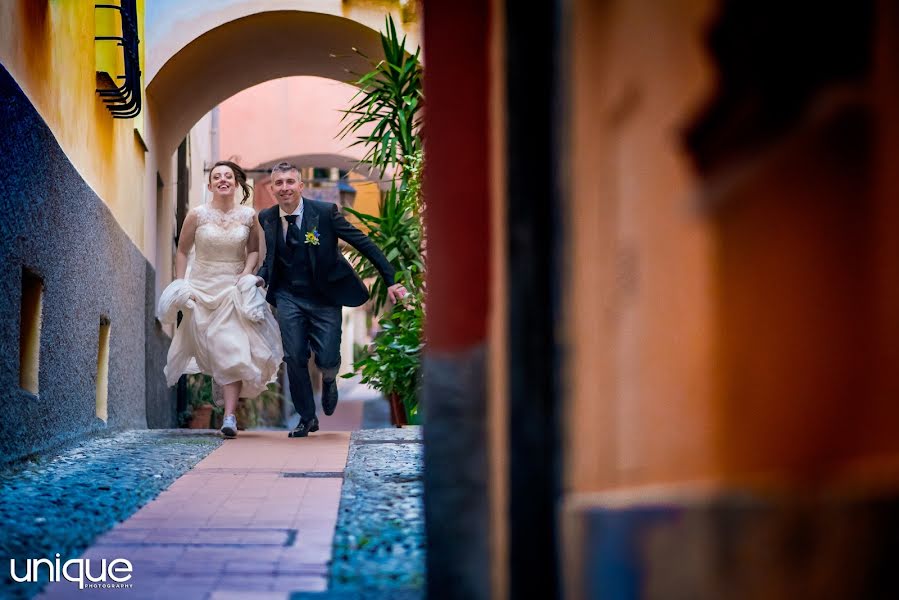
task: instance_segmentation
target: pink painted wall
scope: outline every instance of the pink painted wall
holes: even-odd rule
[[[349,107],[357,88],[350,85],[323,78],[301,76],[272,80],[244,90],[222,103],[219,108],[219,156],[223,158],[236,157],[238,163],[247,168],[252,168],[277,160],[305,155],[341,155],[354,160],[361,158],[359,148],[348,148],[350,141],[335,139],[340,130],[341,110]],[[300,164],[301,167],[326,165]]]

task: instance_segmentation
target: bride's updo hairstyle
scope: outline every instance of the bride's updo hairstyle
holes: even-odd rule
[[[234,162],[226,160],[220,160],[213,165],[209,172],[209,183],[211,184],[212,171],[219,166],[227,166],[232,170],[236,181],[242,189],[243,197],[240,203],[244,204],[251,194],[252,188],[247,182],[246,172]]]

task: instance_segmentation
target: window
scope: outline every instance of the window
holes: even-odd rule
[[[39,392],[39,363],[43,284],[42,279],[36,274],[23,268],[20,323],[20,387],[34,394]]]

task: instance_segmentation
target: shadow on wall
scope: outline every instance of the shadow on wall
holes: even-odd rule
[[[0,286],[0,346],[3,350],[0,365],[0,460],[6,462],[47,449],[100,428],[145,428],[149,411],[155,424],[166,410],[169,397],[157,391],[148,396],[147,369],[165,361],[165,339],[147,340],[151,318],[153,270],[110,213],[109,209],[79,175],[36,110],[5,68],[0,67],[0,161],[9,164],[28,164],[29,168],[11,170],[4,181],[4,193],[0,199]],[[101,322],[108,319],[108,378],[105,386],[97,386],[98,372],[102,377]],[[105,424],[97,400],[98,390],[107,395]],[[23,351],[22,342],[31,330],[34,344]],[[32,376],[25,382],[21,374],[30,367]]]
[[[23,27],[16,32],[23,37],[22,46],[28,49],[25,53],[28,68],[28,72],[33,74],[36,81],[46,81],[50,67],[50,51],[52,40],[50,33],[50,2],[43,0],[36,1],[30,0],[18,0],[18,8],[22,18],[20,22]]]

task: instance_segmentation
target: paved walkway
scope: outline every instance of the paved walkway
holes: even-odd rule
[[[294,591],[326,591],[328,570],[349,443],[349,429],[358,429],[362,416],[362,402],[342,401],[333,417],[319,416],[323,429],[304,439],[289,439],[285,431],[242,431],[236,440],[228,440],[125,522],[103,535],[81,556],[97,565],[101,559],[127,558],[133,565],[132,588],[125,590],[95,589],[78,590],[78,585],[66,582],[49,585],[41,598],[103,598],[126,597],[131,600],[159,598],[226,600],[285,599]],[[337,425],[346,430],[333,431]]]

